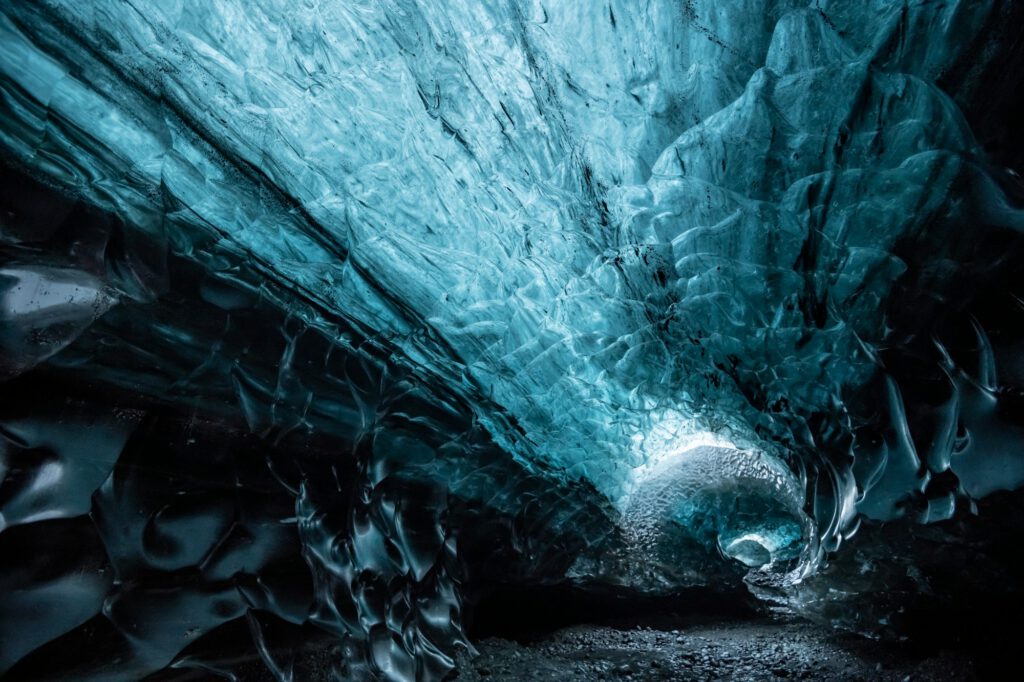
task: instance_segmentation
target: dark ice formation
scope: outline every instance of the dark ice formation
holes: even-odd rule
[[[106,680],[172,679],[176,670],[243,678],[253,657],[276,679],[308,679],[332,669],[343,679],[440,680],[472,646],[466,633],[475,605],[499,587],[559,585],[651,595],[743,590],[830,623],[876,634],[893,624],[900,602],[848,605],[916,565],[907,528],[933,528],[936,548],[960,536],[986,498],[1024,484],[1024,276],[1021,129],[1010,125],[1023,59],[1011,50],[1024,10],[1009,0],[665,0],[594,2],[379,0],[6,0],[0,4],[0,381],[0,675]],[[846,541],[873,556],[859,565]]]

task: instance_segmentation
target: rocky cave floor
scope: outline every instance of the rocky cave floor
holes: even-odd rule
[[[611,624],[576,624],[544,634],[517,638],[488,637],[477,642],[479,657],[464,661],[452,679],[461,682],[477,681],[568,680],[866,680],[926,681],[990,679],[991,673],[978,665],[977,656],[967,651],[922,650],[906,644],[883,643],[832,631],[793,617],[785,616],[710,622],[685,622],[669,617]]]

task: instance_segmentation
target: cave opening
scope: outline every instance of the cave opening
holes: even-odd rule
[[[1024,192],[1021,126],[1024,3],[1004,0],[526,2],[199,0],[0,2],[0,673],[3,679],[425,682],[542,679],[996,679],[1012,665],[1024,620]]]

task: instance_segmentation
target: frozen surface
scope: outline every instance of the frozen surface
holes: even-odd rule
[[[490,584],[571,582],[659,592],[753,580],[801,605],[799,585],[866,520],[940,522],[970,511],[978,498],[1021,486],[1022,305],[1017,268],[1024,217],[1012,154],[996,155],[1008,68],[1007,28],[1020,12],[997,0],[932,2],[660,1],[634,3],[218,0],[11,1],[0,4],[0,141],[5,173],[0,272],[0,371],[10,387],[53,386],[49,396],[12,402],[0,417],[0,544],[40,543],[34,525],[51,524],[54,538],[85,533],[80,556],[96,573],[22,568],[2,586],[28,601],[0,605],[0,670],[31,671],[53,650],[99,637],[111,655],[69,663],[80,679],[132,679],[171,666],[205,669],[220,640],[244,631],[274,675],[286,680],[295,663],[278,655],[313,632],[332,636],[343,676],[394,679],[442,677],[468,643],[462,631],[463,609]],[[64,599],[76,606],[21,629],[13,614]],[[290,570],[309,577],[301,595],[270,578]],[[198,438],[190,424],[222,424]]]

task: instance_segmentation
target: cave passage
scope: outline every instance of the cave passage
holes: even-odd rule
[[[1021,632],[1024,516],[1024,140],[1024,3],[1007,0],[543,0],[0,0],[0,675],[6,680],[415,680],[631,677],[635,679],[978,679],[995,674]]]

